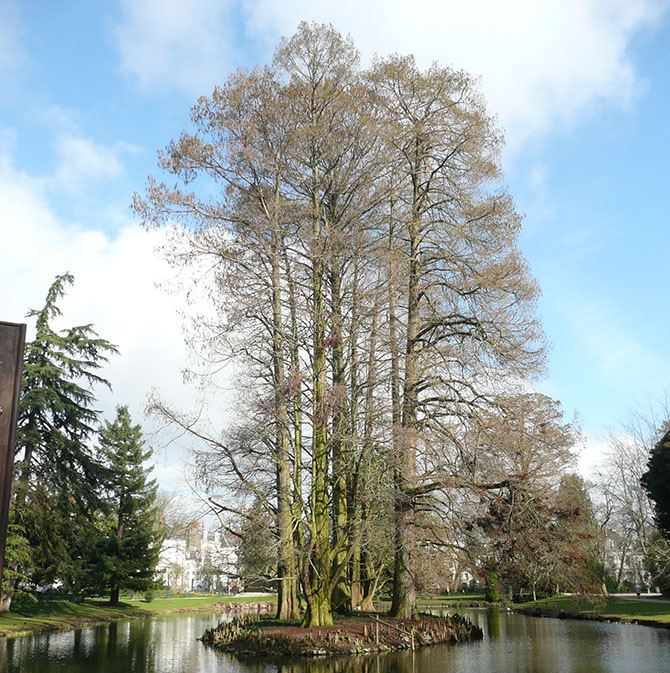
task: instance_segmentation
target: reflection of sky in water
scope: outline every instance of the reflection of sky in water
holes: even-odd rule
[[[529,618],[503,611],[464,610],[485,632],[485,640],[476,643],[425,648],[414,653],[407,652],[368,657],[284,662],[278,665],[261,661],[241,663],[234,657],[216,653],[197,641],[205,629],[220,621],[217,615],[181,615],[132,620],[74,631],[39,635],[0,641],[0,673],[445,673],[467,672],[472,673],[663,673],[670,663],[670,631],[645,627],[565,620]]]
[[[431,661],[431,670],[457,671],[466,670],[471,673],[661,673],[667,669],[670,661],[670,631],[638,626],[540,618],[528,618],[508,612],[479,610],[469,611],[469,615],[485,632],[484,642],[449,648],[441,657],[446,665],[436,665]]]

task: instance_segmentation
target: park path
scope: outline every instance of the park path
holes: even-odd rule
[[[614,594],[610,594],[610,597],[615,598],[619,598],[627,600],[643,602],[650,602],[670,604],[670,600],[662,598],[661,594],[656,593],[654,594],[641,594],[639,598],[635,593],[618,593]]]

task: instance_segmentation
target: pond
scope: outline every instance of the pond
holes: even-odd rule
[[[210,614],[187,614],[142,618],[73,631],[37,635],[0,641],[0,673],[332,673],[573,673],[660,673],[670,668],[670,630],[628,625],[528,617],[498,610],[464,610],[465,614],[484,630],[484,640],[476,643],[425,648],[416,652],[403,652],[333,660],[306,660],[271,664],[263,661],[242,662],[232,656],[216,653],[196,640],[205,629],[217,623],[222,617]]]

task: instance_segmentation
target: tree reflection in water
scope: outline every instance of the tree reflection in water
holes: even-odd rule
[[[646,627],[527,617],[497,610],[467,610],[466,615],[486,632],[484,640],[468,644],[438,645],[417,650],[374,655],[328,658],[298,659],[275,662],[262,659],[251,660],[214,652],[197,640],[207,628],[219,623],[220,615],[179,615],[157,618],[145,618],[67,632],[43,634],[0,641],[0,673],[427,673],[453,673],[457,671],[472,673],[517,673],[521,671],[536,673],[657,673],[668,669],[667,663],[670,659],[670,631]]]

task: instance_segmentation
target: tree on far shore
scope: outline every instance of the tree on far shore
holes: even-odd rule
[[[647,471],[642,475],[641,482],[647,493],[654,504],[655,514],[655,520],[659,530],[665,538],[670,538],[670,427],[652,449],[647,466]]]
[[[110,590],[110,604],[118,605],[120,588],[140,591],[151,589],[154,584],[154,573],[158,558],[162,536],[158,523],[158,510],[156,504],[157,487],[155,480],[148,479],[151,468],[145,466],[145,462],[152,454],[152,450],[145,447],[140,424],[133,425],[127,406],[119,406],[116,410],[116,419],[111,423],[107,420],[100,432],[100,453],[108,472],[106,501],[107,509],[98,526],[99,531],[93,546],[90,562],[92,580],[95,585]]]

